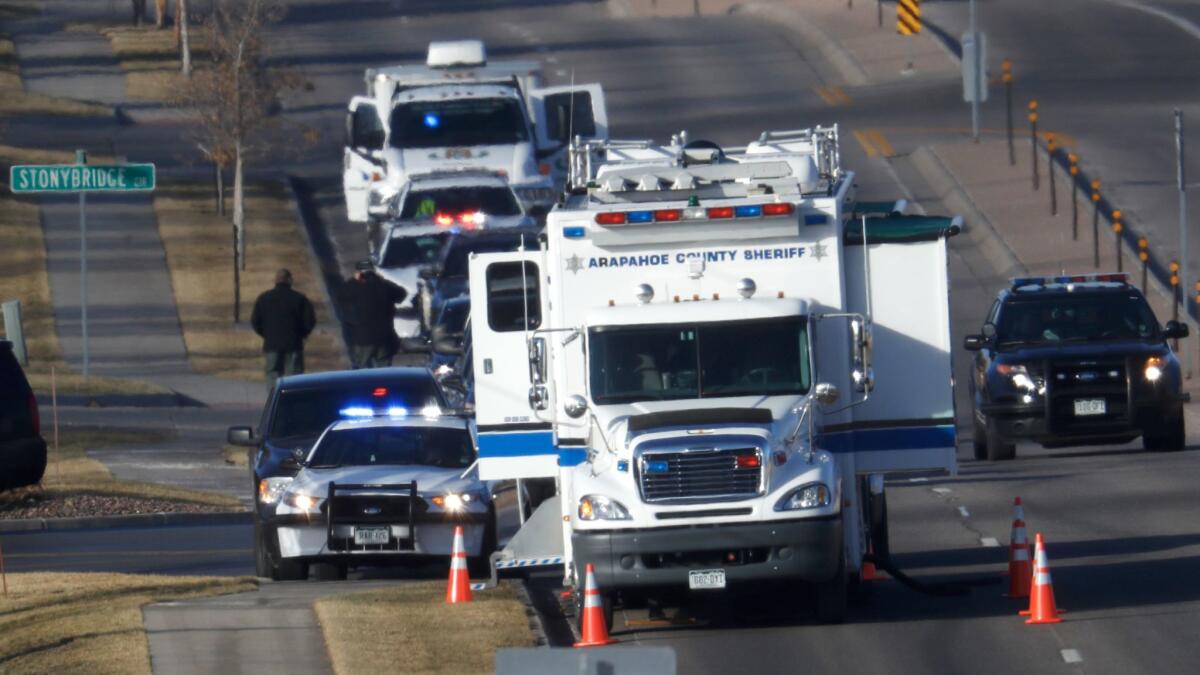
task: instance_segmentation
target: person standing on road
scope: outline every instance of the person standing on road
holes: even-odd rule
[[[303,294],[292,288],[293,277],[288,269],[280,269],[276,274],[274,288],[261,294],[256,301],[251,318],[251,324],[256,333],[263,338],[263,351],[265,359],[265,371],[268,389],[272,389],[280,376],[304,373],[303,350],[304,340],[310,335],[316,324],[315,311],[311,301]]]
[[[353,369],[384,367],[390,366],[393,358],[399,349],[400,343],[393,326],[396,305],[404,301],[408,294],[404,289],[378,276],[371,262],[366,260],[356,263],[354,276],[344,282],[338,293],[338,304],[351,348],[352,365]]]

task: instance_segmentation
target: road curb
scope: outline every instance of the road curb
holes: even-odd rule
[[[524,604],[526,610],[530,618],[530,627],[535,637],[537,646],[550,646],[550,641],[545,628],[544,619],[533,603],[529,590],[523,579],[514,579],[513,583],[520,601]]]
[[[961,235],[971,242],[972,248],[997,263],[997,273],[1006,278],[1024,275],[1028,271],[984,212],[974,202],[966,189],[949,170],[934,149],[924,146],[915,151],[908,157],[912,167],[926,181],[937,197],[954,213],[961,214],[967,224]]]
[[[175,526],[226,525],[248,524],[252,522],[252,513],[248,511],[236,512],[198,513],[159,513],[72,518],[47,518],[0,520],[0,534],[24,532],[123,528]]]
[[[731,6],[728,14],[741,14],[764,17],[784,24],[801,37],[803,41],[814,46],[816,50],[849,86],[865,86],[871,84],[870,78],[860,64],[841,43],[827,32],[804,18],[798,10],[759,2],[748,2]]]

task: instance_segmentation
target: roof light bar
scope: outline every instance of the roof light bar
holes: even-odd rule
[[[776,203],[770,203],[762,205],[762,212],[764,216],[778,216],[791,215],[795,208],[793,204],[789,202],[780,202]]]
[[[711,207],[707,209],[707,215],[709,219],[728,219],[734,217],[734,211],[733,207]]]
[[[621,225],[627,223],[627,215],[623,212],[603,212],[595,214],[595,223],[602,225]]]
[[[690,220],[771,217],[789,216],[796,212],[795,204],[788,202],[774,202],[765,204],[747,204],[736,206],[704,207],[694,206],[685,208],[630,211],[614,211],[597,213],[594,217],[595,223],[603,225],[641,224],[655,222],[678,222],[684,220]],[[826,217],[822,216],[821,223],[825,222]]]
[[[667,209],[665,210],[658,210],[654,211],[654,220],[657,222],[675,222],[681,220],[682,216],[682,209]]]
[[[1123,273],[1095,273],[1093,274],[1046,277],[1019,277],[1011,279],[1011,287],[1017,287],[1035,285],[1081,283],[1094,283],[1099,282],[1129,284],[1128,275]]]
[[[734,208],[734,214],[736,218],[755,217],[759,217],[763,215],[763,209],[762,205],[742,205]]]

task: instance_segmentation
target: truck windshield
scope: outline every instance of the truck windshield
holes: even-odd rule
[[[462,98],[437,101],[417,101],[398,104],[392,111],[390,143],[395,148],[424,148],[493,145],[508,145],[528,141],[529,135],[520,101],[508,98]]]
[[[806,394],[810,385],[809,344],[804,316],[753,321],[594,328],[589,331],[590,385],[593,400],[598,404],[628,403],[637,401],[760,395]]]
[[[442,233],[424,235],[408,236],[393,236],[385,248],[380,267],[387,268],[399,268],[436,263],[447,235]]]
[[[368,427],[331,430],[314,449],[308,465],[314,468],[346,466],[397,465],[415,465],[451,469],[467,468],[474,460],[474,449],[469,432],[460,428],[426,427],[389,427]]]
[[[455,216],[460,214],[482,212],[487,215],[502,216],[521,216],[520,206],[510,188],[496,186],[456,186],[436,189],[419,189],[410,191],[407,195],[399,216],[403,220],[420,219],[433,219],[438,214],[449,214]]]
[[[1158,323],[1147,303],[1140,295],[1122,292],[1118,293],[1057,293],[1011,300],[1002,306],[996,327],[997,346],[1019,344],[1141,339],[1160,339]]]

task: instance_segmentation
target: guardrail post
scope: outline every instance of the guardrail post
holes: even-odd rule
[[[1141,264],[1141,289],[1144,295],[1147,293],[1148,279],[1148,240],[1143,237],[1138,239],[1138,258]]]
[[[1099,249],[1098,236],[1099,208],[1100,194],[1099,190],[1101,183],[1098,179],[1091,182],[1092,193],[1091,197],[1093,204],[1093,217],[1092,221],[1093,237],[1093,260],[1094,268],[1099,268]]]
[[[1074,153],[1068,153],[1069,167],[1069,174],[1071,178],[1072,212],[1072,235],[1073,241],[1078,240],[1078,191],[1075,185],[1077,176],[1079,172],[1077,164],[1078,158]]]
[[[1002,80],[1004,85],[1005,97],[1006,121],[1006,131],[1010,166],[1015,166],[1015,156],[1013,122],[1012,99],[1012,82],[1013,78],[1011,70],[1011,63],[1008,59],[1004,59],[1002,63]]]
[[[22,366],[28,366],[28,355],[24,338],[20,304],[20,300],[12,300],[1,303],[6,339],[12,343],[14,355]]]
[[[1115,254],[1117,266],[1116,269],[1118,273],[1123,272],[1123,265],[1121,253],[1121,234],[1123,230],[1123,226],[1120,221],[1121,215],[1121,210],[1113,210],[1112,215],[1113,221],[1112,228],[1115,235]]]
[[[1038,152],[1037,143],[1037,127],[1038,115],[1037,111],[1038,105],[1036,100],[1030,100],[1029,107],[1028,119],[1030,123],[1031,135],[1032,182],[1033,190],[1035,191],[1039,190]]]
[[[1056,216],[1057,210],[1056,185],[1054,171],[1054,161],[1056,150],[1056,145],[1055,138],[1053,133],[1047,133],[1048,161],[1048,177],[1050,197],[1050,210],[1051,216]]]

